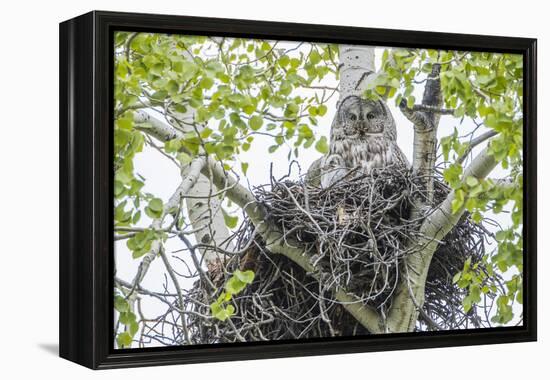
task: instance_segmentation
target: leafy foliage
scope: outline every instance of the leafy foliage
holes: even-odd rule
[[[246,175],[249,163],[239,161],[238,153],[253,150],[256,137],[260,135],[271,137],[273,142],[266,153],[273,153],[283,147],[287,148],[290,156],[298,156],[299,150],[314,147],[323,154],[328,148],[327,138],[313,133],[319,121],[327,112],[326,102],[336,93],[336,89],[318,90],[314,88],[325,76],[337,75],[338,46],[322,44],[308,44],[306,49],[284,49],[278,42],[257,40],[117,32],[115,38],[115,217],[116,227],[138,226],[143,214],[154,220],[163,217],[162,200],[142,191],[145,179],[135,172],[133,163],[136,155],[143,151],[144,145],[153,145],[143,132],[151,126],[146,122],[136,122],[135,113],[140,110],[158,110],[176,127],[184,137],[167,141],[161,149],[182,165],[186,165],[198,154],[210,155],[221,161],[228,171],[237,164]],[[150,231],[133,238],[132,249],[136,258],[141,257],[150,246],[153,236]],[[234,228],[239,219],[224,210],[224,220],[229,227]],[[304,96],[302,89],[311,87],[310,96]]]
[[[167,151],[177,151],[180,146],[195,154],[200,150],[216,156],[220,160],[233,161],[241,150],[248,150],[256,135],[262,133],[272,135],[277,148],[284,145],[294,148],[310,146],[316,141],[312,129],[318,124],[318,117],[326,115],[328,95],[319,97],[315,91],[308,97],[296,94],[296,89],[308,88],[330,74],[335,76],[337,47],[330,45],[311,44],[307,55],[302,51],[289,51],[278,47],[276,42],[253,40],[146,34],[117,33],[116,78],[116,129],[127,131],[120,141],[119,158],[124,163],[140,150],[137,146],[143,142],[143,138],[133,146],[127,146],[136,129],[132,121],[132,111],[152,106],[164,109],[168,115],[183,115],[193,112],[195,122],[201,126],[195,130],[179,126],[188,132],[181,141],[170,142]],[[131,166],[127,164],[126,179],[131,180]],[[293,149],[292,154],[298,154],[298,149]]]
[[[498,311],[492,322],[505,324],[513,318],[512,307],[513,302],[522,303],[522,278],[523,170],[522,150],[523,138],[523,56],[515,54],[500,54],[496,53],[401,49],[393,49],[384,51],[382,59],[382,72],[367,90],[366,96],[394,98],[397,106],[405,98],[407,107],[412,108],[417,102],[413,95],[417,84],[423,84],[435,64],[440,66],[441,89],[443,97],[443,106],[454,111],[453,116],[459,123],[452,135],[442,137],[440,141],[441,150],[446,166],[443,172],[444,178],[455,192],[455,198],[452,203],[452,212],[456,213],[466,209],[476,222],[480,222],[490,213],[497,214],[508,211],[511,215],[511,224],[498,233],[496,239],[498,247],[485,258],[492,270],[510,274],[512,280],[506,282],[505,287],[492,286],[479,288],[480,284],[487,280],[481,272],[467,266],[455,276],[459,285],[470,290],[469,295],[464,300],[464,308],[467,312],[475,304],[481,302],[481,294],[493,293],[498,296]],[[460,133],[460,125],[467,117],[479,126],[474,132],[484,129],[495,132],[496,136],[489,141],[488,152],[510,174],[507,182],[470,177],[464,178],[464,164],[469,152],[473,134]]]
[[[139,329],[139,325],[136,319],[136,315],[130,310],[130,306],[128,302],[125,298],[120,295],[115,295],[114,305],[116,310],[119,314],[118,321],[120,324],[124,325],[124,330],[117,334],[116,342],[119,348],[126,348],[130,347],[132,342],[133,338]]]
[[[235,314],[235,307],[229,303],[233,297],[244,291],[245,287],[253,282],[255,276],[253,271],[249,270],[243,271],[237,269],[225,284],[224,289],[220,294],[215,302],[210,305],[210,309],[213,317],[223,322]]]

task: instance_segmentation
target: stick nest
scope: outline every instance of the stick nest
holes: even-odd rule
[[[245,221],[234,236],[234,241],[240,253],[229,257],[225,263],[221,263],[218,271],[209,271],[213,281],[218,288],[217,292],[208,291],[203,283],[198,283],[194,290],[196,297],[203,300],[203,304],[194,307],[198,314],[209,314],[208,304],[217,298],[224,283],[235,269],[255,271],[255,281],[231,301],[237,311],[230,321],[223,322],[213,319],[192,318],[190,326],[198,343],[292,339],[337,336],[363,335],[368,333],[334,298],[333,289],[343,289],[357,301],[376,309],[383,315],[387,312],[400,282],[408,274],[403,261],[411,252],[410,243],[416,236],[429,211],[415,208],[417,204],[426,203],[426,193],[408,169],[387,168],[362,176],[351,176],[325,189],[309,185],[304,181],[291,181],[285,178],[255,189],[256,198],[268,212],[268,221],[279,228],[287,244],[305,246],[311,261],[324,275],[313,276],[284,256],[266,251],[266,245],[249,220]],[[417,329],[452,329],[481,326],[482,318],[475,307],[468,313],[463,313],[462,302],[465,291],[453,284],[452,277],[462,269],[467,258],[484,270],[482,263],[488,231],[480,224],[475,224],[466,213],[439,245],[432,259],[426,284],[425,301]],[[450,191],[440,178],[434,178],[433,204],[440,204]]]

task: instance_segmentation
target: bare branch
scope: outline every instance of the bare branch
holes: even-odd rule
[[[160,251],[160,255],[167,271],[172,281],[177,293],[178,297],[178,307],[183,310],[184,304],[183,297],[181,289],[179,282],[169,261],[165,253],[163,248],[161,246]],[[180,321],[185,340],[187,344],[191,344],[191,342],[187,325],[185,315],[184,313],[180,313],[180,317],[181,321]]]
[[[456,110],[452,109],[440,108],[435,106],[424,104],[417,104],[413,106],[412,111],[415,112],[428,112],[443,115],[453,115],[455,111]]]
[[[489,130],[491,131],[486,132],[479,136],[471,140],[465,152],[457,159],[456,163],[461,164],[463,163],[474,148],[485,141],[497,135],[500,132],[498,132],[494,130]]]

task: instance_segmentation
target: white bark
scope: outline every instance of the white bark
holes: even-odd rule
[[[339,89],[340,95],[339,102],[350,96],[357,96],[361,98],[369,83],[374,79],[375,67],[374,61],[375,57],[374,47],[354,45],[340,45],[339,62],[340,60],[339,68],[340,78]]]
[[[160,230],[162,226],[162,222],[165,216],[173,209],[177,208],[181,201],[183,195],[187,193],[193,186],[199,177],[201,169],[205,166],[205,159],[197,159],[191,163],[189,171],[168,201],[164,204],[162,213],[160,217],[153,220],[150,227],[156,230]],[[137,272],[133,280],[133,287],[132,291],[136,289],[139,285],[148,271],[151,263],[159,254],[161,247],[161,243],[159,240],[155,240],[151,245],[151,249],[142,259]]]
[[[229,230],[225,224],[221,207],[221,201],[216,197],[210,195],[217,193],[218,189],[205,175],[201,175],[194,187],[190,191],[186,200],[186,204],[189,218],[194,231],[195,238],[196,242],[221,248],[227,251],[232,251],[235,249],[233,243],[227,239],[231,235]],[[177,118],[177,122],[185,132],[193,132],[195,129],[190,125],[196,125],[196,131],[200,132],[204,127],[195,123],[195,110],[189,107],[187,112],[183,114],[174,113]],[[223,260],[223,254],[216,250],[203,247],[198,248],[204,263],[208,265],[219,260]]]
[[[201,175],[198,181],[188,194],[190,197],[186,198],[186,202],[188,213],[192,226],[195,231],[196,242],[215,246],[227,251],[234,251],[234,246],[231,241],[228,241],[230,234],[229,230],[225,224],[222,212],[221,201],[216,197],[212,197],[208,198],[208,194],[217,192],[218,190],[205,175]],[[216,250],[200,247],[199,251],[203,257],[203,261],[207,264],[220,259],[223,255]]]
[[[228,228],[225,224],[219,198],[209,196],[218,192],[218,190],[204,174],[200,174],[195,183],[187,192],[188,197],[185,198],[189,218],[194,231],[197,242],[219,247],[225,250],[230,251],[234,250],[234,245],[226,240],[230,235]],[[144,131],[163,142],[178,138],[183,138],[183,133],[167,123],[141,110],[134,113],[134,120],[140,130]],[[204,263],[208,264],[222,257],[219,251],[202,247],[198,249],[202,256]],[[192,122],[192,115],[181,115],[182,121],[188,122]],[[187,167],[184,173],[188,172],[191,168]]]
[[[423,186],[427,194],[427,198],[429,205],[433,200],[433,174],[437,153],[437,131],[442,112],[448,114],[450,110],[441,110],[442,100],[439,75],[440,75],[440,66],[434,65],[431,72],[427,78],[421,105],[417,105],[410,109],[406,106],[406,102],[402,100],[400,108],[404,115],[413,123],[414,127],[413,160],[412,166],[415,173],[421,178]]]

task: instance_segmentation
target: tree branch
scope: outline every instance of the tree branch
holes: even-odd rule
[[[440,81],[440,65],[434,64],[431,72],[428,76],[424,91],[422,104],[411,109],[407,107],[404,100],[401,101],[400,108],[404,115],[413,123],[414,127],[413,164],[413,169],[423,181],[423,186],[426,191],[428,203],[433,202],[433,172],[436,159],[437,137],[437,130],[440,118],[444,112],[441,108],[442,101]]]
[[[440,108],[435,106],[424,104],[415,104],[412,109],[413,112],[426,112],[438,114],[443,115],[453,115],[455,111],[456,110],[452,109]]]
[[[413,331],[418,318],[419,310],[424,303],[426,279],[432,257],[440,242],[457,223],[465,211],[463,207],[453,214],[452,209],[452,202],[456,197],[454,190],[447,197],[425,220],[421,226],[418,240],[408,249],[405,265],[410,275],[408,284],[404,280],[401,284],[392,304],[388,319],[388,327],[391,332],[398,332]],[[463,177],[465,179],[472,176],[478,179],[483,179],[497,166],[497,162],[486,147],[472,162],[465,170]]]
[[[428,237],[438,240],[442,239],[458,221],[464,212],[464,208],[453,214],[451,205],[456,196],[453,190],[447,197],[424,222],[421,228],[421,232]],[[472,162],[464,171],[463,178],[474,177],[478,179],[483,179],[498,165],[493,156],[488,152],[488,148],[484,148]]]
[[[234,248],[232,242],[228,240],[229,235],[229,231],[225,224],[221,209],[221,205],[219,199],[210,195],[219,192],[212,185],[205,168],[193,186],[187,192],[190,196],[185,198],[190,221],[195,231],[196,240],[216,246],[223,246],[223,248],[230,251]],[[184,137],[184,133],[179,129],[141,110],[134,112],[134,120],[137,129],[162,142]],[[218,251],[202,247],[199,250],[204,261],[208,264],[220,258],[220,255]],[[178,120],[192,120],[192,115],[186,114],[184,115],[178,115]]]
[[[266,243],[266,248],[271,252],[281,254],[287,257],[297,264],[318,281],[321,281],[322,274],[313,264],[303,248],[285,238],[284,235],[275,229],[271,228],[263,221],[258,230]],[[370,307],[363,305],[361,301],[356,299],[353,295],[349,294],[342,289],[333,289],[334,297],[358,322],[370,332],[375,334],[384,332],[382,320],[376,311]]]
[[[177,208],[181,201],[183,195],[186,194],[196,181],[200,173],[200,171],[204,166],[206,161],[200,157],[192,161],[191,165],[191,170],[185,175],[180,184],[170,198],[168,202],[164,204],[163,211],[160,217],[153,220],[150,226],[155,230],[160,230],[162,226],[162,222],[164,218],[172,209]],[[161,248],[161,244],[159,240],[155,240],[151,246],[151,250],[143,257],[132,282],[133,286],[130,292],[130,296],[137,287],[138,287],[146,274],[152,261],[156,258],[159,253]]]
[[[159,252],[166,269],[172,281],[175,288],[178,299],[178,306],[181,311],[184,307],[183,297],[180,285],[176,275],[165,253],[163,248],[161,247]],[[192,344],[190,339],[189,332],[186,321],[184,312],[180,312],[180,316],[182,329],[184,336],[185,342],[188,344]]]
[[[471,140],[465,152],[457,159],[456,163],[461,164],[463,163],[474,148],[483,142],[497,135],[500,132],[498,132],[494,130],[490,130],[475,138]]]

